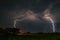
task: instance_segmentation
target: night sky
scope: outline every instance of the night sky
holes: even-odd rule
[[[32,20],[24,20],[20,22],[17,22],[16,27],[17,28],[22,28],[24,31],[29,32],[52,32],[52,26],[50,22],[46,21],[43,19],[42,20],[42,16],[45,10],[48,9],[52,15],[53,14],[55,17],[54,21],[55,19],[55,24],[56,32],[60,32],[60,1],[58,0],[7,0],[9,1],[5,0],[1,0],[3,1],[0,1],[0,28],[13,28],[13,25],[14,17],[19,16],[21,16],[22,13],[23,15],[27,13],[25,12],[30,13],[31,12],[36,14],[38,20],[38,18],[41,20],[30,21]]]

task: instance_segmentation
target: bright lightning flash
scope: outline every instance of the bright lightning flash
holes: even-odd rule
[[[54,21],[51,15],[49,14],[45,14],[43,18],[51,22],[53,27],[53,32],[55,32],[55,28]]]

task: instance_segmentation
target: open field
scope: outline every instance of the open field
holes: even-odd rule
[[[6,29],[2,30],[4,29],[0,29],[0,40],[60,40],[60,33],[39,33],[41,32],[37,33],[32,33],[28,32],[24,34],[22,33],[24,35],[18,35],[16,34],[21,34],[21,32],[19,32],[19,29],[12,28],[8,28]]]
[[[42,34],[38,34],[26,35],[12,35],[10,34],[6,35],[2,35],[0,36],[0,40],[60,40],[60,34],[58,33],[49,33],[51,34],[45,33],[46,34],[40,33]]]

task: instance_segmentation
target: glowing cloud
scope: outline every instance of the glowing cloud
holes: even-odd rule
[[[27,11],[22,14],[20,12],[20,15],[15,17],[14,18],[14,28],[16,28],[16,24],[18,21],[29,20],[33,21],[40,20],[37,16],[38,15],[33,12],[29,10]]]
[[[26,18],[29,20],[33,20],[31,21],[38,20],[37,15],[38,14],[33,13],[35,12],[29,11],[27,12],[26,13]]]

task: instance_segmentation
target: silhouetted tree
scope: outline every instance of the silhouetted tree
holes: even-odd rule
[[[30,34],[30,32],[27,32],[27,34]]]
[[[6,29],[6,33],[10,33],[15,35],[16,34],[19,32],[19,29],[15,28],[6,28],[5,31]]]

